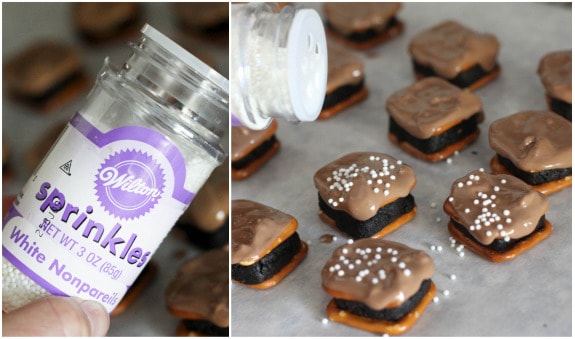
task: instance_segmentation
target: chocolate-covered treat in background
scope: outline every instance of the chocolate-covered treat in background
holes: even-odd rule
[[[450,220],[448,224],[448,231],[455,239],[477,254],[493,262],[497,263],[511,260],[515,258],[549,236],[552,231],[552,226],[546,219],[545,215],[549,207],[549,203],[545,195],[532,189],[528,184],[513,176],[505,174],[489,174],[481,170],[476,170],[458,179],[453,183],[449,197],[445,201],[443,207]]]
[[[275,134],[278,127],[277,121],[272,120],[269,126],[262,130],[252,130],[243,126],[233,126],[231,132],[231,176],[233,180],[241,180],[249,177],[271,159],[280,149],[280,143]]]
[[[500,68],[497,62],[497,57],[500,45],[495,35],[487,33],[478,33],[455,21],[444,21],[414,36],[409,43],[409,53],[412,59],[413,68],[417,79],[432,76],[440,77],[461,88],[476,89],[495,79],[500,74]]]
[[[435,295],[436,287],[431,279],[435,268],[431,257],[422,251],[414,249],[400,243],[371,238],[358,240],[339,247],[334,252],[323,268],[321,273],[323,290],[332,297],[327,307],[327,315],[330,320],[375,333],[397,335],[407,332],[420,317]]]
[[[365,99],[368,95],[368,91],[365,85],[365,80],[364,63],[361,58],[349,51],[333,43],[328,43],[328,73],[325,99],[318,119],[326,119],[331,117],[351,106]]]
[[[572,120],[572,50],[563,50],[549,53],[543,56],[539,64],[537,71],[546,93],[547,102],[549,109],[561,115],[570,121]]]
[[[181,320],[177,328],[177,336],[229,336],[229,252],[227,248],[218,248],[200,254],[185,262],[179,267],[178,271],[167,287],[165,295],[168,311]]]
[[[78,96],[81,92],[88,89],[89,81],[84,71],[82,57],[78,49],[61,42],[44,40],[33,43],[11,57],[3,65],[3,80],[4,86],[10,97],[20,102],[41,110],[46,111],[62,106]]]
[[[523,111],[494,121],[489,127],[489,145],[497,153],[492,159],[490,164],[494,173],[513,175],[524,181],[536,190],[545,194],[550,194],[572,185],[572,123],[554,112],[545,111]]]
[[[28,150],[26,154],[26,164],[29,170],[33,171],[37,168],[59,136],[63,131],[67,124],[67,121],[62,121],[53,125],[46,130],[34,143]]]
[[[388,98],[386,107],[390,116],[388,137],[395,144],[411,155],[430,162],[435,162],[445,159],[454,153],[466,147],[478,138],[480,131],[477,125],[484,120],[483,106],[480,98],[470,91],[461,89],[440,78],[431,77],[420,80],[414,84],[393,94]]]
[[[325,165],[316,172],[313,179],[319,198],[319,217],[329,225],[349,235],[355,239],[368,237],[381,238],[395,230],[413,218],[416,212],[414,197],[410,193],[416,183],[415,174],[411,167],[396,159],[386,154],[371,152],[358,152],[348,154]]]
[[[387,2],[361,3],[353,2],[345,3],[324,3],[323,7],[326,19],[326,33],[331,37],[344,44],[353,48],[362,50],[371,48],[383,43],[391,39],[399,34],[403,31],[403,23],[397,18],[397,14],[402,7],[400,3]]]
[[[140,28],[143,24],[142,15],[142,4],[135,2],[80,2],[72,4],[72,19],[74,27],[82,39],[89,43],[103,43],[113,41],[124,43],[130,39],[137,36]]]
[[[11,147],[8,141],[4,138],[2,138],[2,181],[3,185],[4,185],[8,184],[11,180],[13,176],[13,172],[10,157],[11,159]]]
[[[307,254],[308,248],[307,244],[301,240],[297,232],[298,222],[293,216],[271,207],[257,202],[243,199],[232,200],[231,278],[233,282],[256,289],[267,289],[277,285],[291,272],[297,267]]]
[[[144,268],[140,274],[129,288],[125,295],[115,309],[110,314],[110,316],[116,316],[124,312],[145,290],[150,284],[156,276],[158,270],[157,263],[153,260]]]
[[[198,192],[190,205],[178,220],[176,226],[184,231],[187,235],[191,243],[203,249],[210,249],[223,246],[229,243],[229,163],[225,160],[222,165],[216,167],[206,182]]]
[[[172,5],[172,9],[178,25],[184,32],[199,35],[205,37],[227,40],[229,29],[229,2],[177,2]]]

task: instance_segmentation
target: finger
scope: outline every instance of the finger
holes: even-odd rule
[[[3,315],[2,322],[2,336],[103,336],[107,333],[109,326],[109,315],[102,305],[94,301],[86,301],[73,297],[60,297],[52,296],[37,300],[18,309]]]
[[[10,195],[12,196],[3,196],[2,201],[2,218],[4,218],[16,197],[15,195]]]

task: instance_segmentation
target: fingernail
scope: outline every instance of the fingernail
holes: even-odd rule
[[[85,300],[80,303],[80,306],[87,317],[90,323],[91,327],[91,336],[105,336],[109,328],[109,315],[105,308],[99,303],[95,301]]]

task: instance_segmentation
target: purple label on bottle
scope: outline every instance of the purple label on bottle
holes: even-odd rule
[[[95,182],[96,194],[103,208],[116,217],[123,219],[136,219],[150,211],[162,197],[164,188],[164,174],[159,164],[149,155],[140,151],[126,150],[112,154],[97,171]]]
[[[186,179],[186,165],[183,156],[167,137],[157,132],[138,126],[126,126],[115,129],[107,133],[103,133],[90,123],[80,114],[75,114],[69,123],[73,126],[89,140],[100,148],[119,140],[131,140],[140,141],[150,145],[160,151],[171,162],[171,167],[174,172],[175,187],[171,197],[186,204],[190,204],[196,193],[188,191],[183,187]]]
[[[231,118],[232,126],[235,127],[239,127],[243,126],[243,123],[233,114],[232,113]]]
[[[109,130],[100,130],[81,115],[77,113],[33,176],[25,186],[3,224],[3,257],[23,274],[51,294],[74,296],[98,301],[111,312],[148,262],[160,243],[194,196],[185,186],[187,180],[196,180],[195,173],[188,172],[186,160],[177,145],[167,136],[155,130],[141,126],[124,126]]]

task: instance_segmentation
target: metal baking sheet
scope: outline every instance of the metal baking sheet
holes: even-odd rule
[[[414,167],[418,183],[412,193],[418,206],[417,217],[385,238],[427,251],[437,265],[433,279],[437,286],[439,302],[431,303],[407,335],[415,336],[571,336],[572,329],[572,188],[566,189],[549,197],[550,207],[547,218],[555,227],[550,237],[511,262],[493,264],[466,250],[463,258],[451,247],[447,230],[447,217],[442,208],[453,181],[478,168],[489,169],[489,161],[493,154],[488,145],[487,130],[491,122],[501,117],[524,110],[546,108],[544,91],[536,72],[540,57],[551,51],[571,48],[572,13],[570,6],[533,3],[405,3],[398,16],[405,24],[405,30],[400,36],[379,47],[358,54],[365,60],[367,86],[370,93],[367,100],[328,120],[294,125],[280,121],[277,136],[282,144],[278,154],[249,179],[232,183],[232,199],[246,198],[264,203],[293,215],[299,220],[299,234],[309,245],[308,257],[277,286],[267,290],[257,290],[234,284],[232,288],[232,335],[237,336],[367,336],[372,334],[333,322],[324,323],[326,305],[331,298],[321,289],[320,271],[334,249],[349,239],[318,219],[317,194],[313,182],[313,174],[323,165],[347,153],[355,151],[377,151],[387,153]],[[486,120],[480,125],[481,133],[479,140],[447,161],[432,164],[410,157],[387,140],[388,120],[385,103],[390,94],[415,82],[407,47],[411,36],[445,19],[454,19],[475,30],[495,34],[502,45],[498,58],[503,71],[497,80],[475,91],[483,101]],[[320,243],[320,237],[325,234],[337,235],[337,240],[331,243]],[[321,4],[308,3],[304,6],[318,9],[323,16]],[[442,246],[442,251],[431,250],[431,245]]]
[[[3,62],[28,45],[37,41],[49,39],[65,42],[80,50],[88,75],[94,79],[108,56],[113,64],[121,64],[131,52],[126,40],[94,45],[85,44],[76,34],[72,23],[71,10],[72,3],[36,3],[2,3],[2,52]],[[108,336],[175,336],[176,326],[179,320],[167,311],[164,295],[168,283],[182,262],[201,253],[200,249],[190,244],[179,230],[175,229],[169,233],[154,255],[152,261],[158,265],[157,274],[152,282],[124,312],[111,318],[111,324]],[[14,170],[14,178],[2,187],[3,195],[17,194],[32,172],[26,164],[26,154],[48,129],[62,121],[67,121],[82,105],[89,88],[73,101],[53,111],[41,112],[13,101],[4,94],[2,101],[2,136],[10,148],[10,160]],[[209,41],[202,37],[194,36],[185,33],[178,27],[171,3],[159,3],[147,2],[142,4],[142,23],[147,22],[166,35],[188,49],[227,77],[228,73],[228,44],[226,40]],[[228,148],[227,137],[223,145]],[[131,40],[137,39],[137,35]]]

